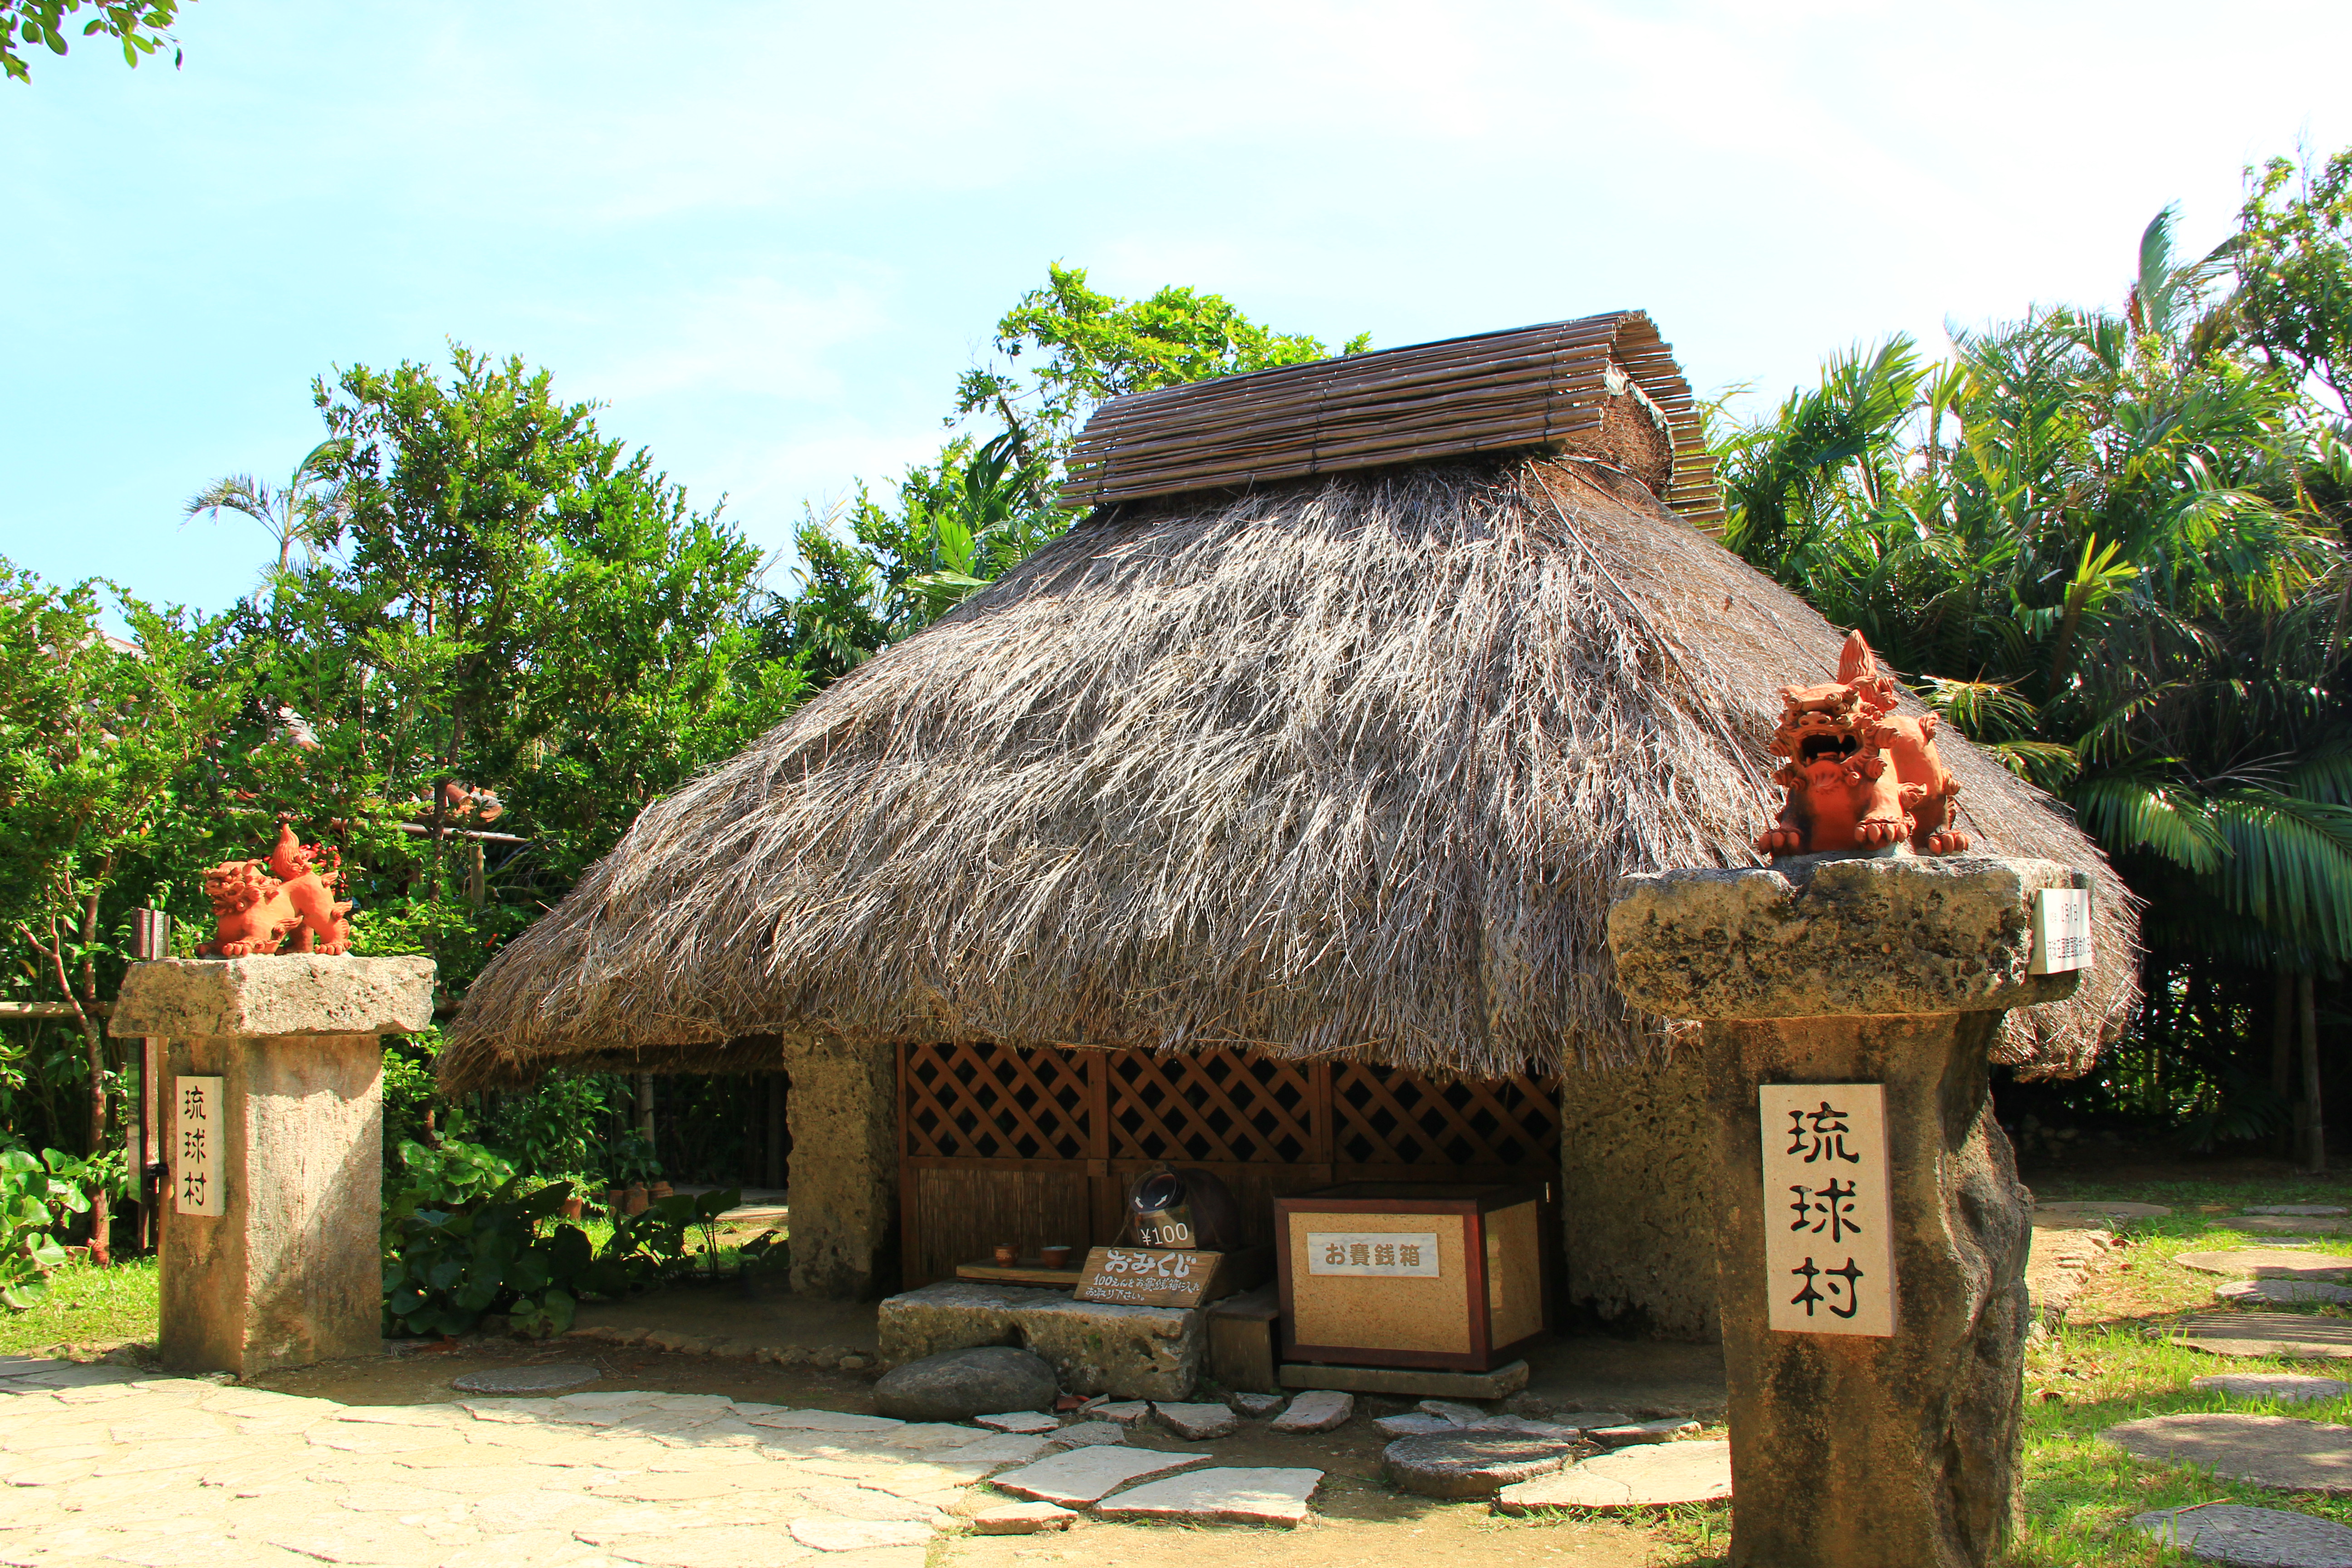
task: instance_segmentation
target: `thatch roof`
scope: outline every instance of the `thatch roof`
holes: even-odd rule
[[[1767,745],[1782,686],[1830,679],[1843,634],[1607,465],[1573,458],[1518,457],[1380,469],[1102,510],[939,623],[838,681],[747,752],[646,810],[619,847],[477,980],[441,1063],[455,1087],[530,1079],[550,1065],[698,1068],[774,1062],[778,1036],[1329,1053],[1471,1075],[1632,1058],[1659,1044],[1660,1022],[1626,1015],[1602,933],[1612,883],[1632,869],[1756,863],[1748,845],[1775,809]],[[1990,850],[2088,866],[2098,880],[2100,967],[2075,1001],[2012,1018],[2004,1055],[2044,1071],[2078,1072],[2136,1000],[2136,921],[2128,894],[2065,812],[1956,737],[1945,755],[1963,785],[1961,819]]]

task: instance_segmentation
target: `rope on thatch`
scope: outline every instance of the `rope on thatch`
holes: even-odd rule
[[[696,1068],[751,1036],[1327,1053],[1472,1077],[1627,1060],[1659,1047],[1664,1024],[1626,1011],[1603,937],[1611,888],[1629,870],[1756,863],[1747,846],[1775,808],[1766,747],[1782,686],[1828,679],[1843,633],[1603,465],[1519,459],[1380,470],[1095,515],[933,627],[862,665],[744,753],[653,806],[567,900],[505,949],[476,983],[441,1064],[453,1085],[514,1080],[565,1060]],[[2100,967],[2075,1001],[2013,1016],[2004,1056],[2042,1071],[2079,1072],[2137,998],[2133,905],[2089,839],[2047,798],[1956,737],[1945,749],[1969,823],[1990,852],[2044,857],[2091,868],[2098,888]]]

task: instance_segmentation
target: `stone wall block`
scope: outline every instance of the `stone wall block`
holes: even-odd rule
[[[1709,1137],[1694,1135],[1707,1118],[1706,1073],[1695,1042],[1677,1048],[1670,1059],[1614,1068],[1568,1067],[1561,1085],[1561,1219],[1568,1305],[1616,1327],[1670,1340],[1709,1342],[1720,1337],[1715,1240],[1716,1146]]]
[[[298,954],[220,960],[167,959],[135,964],[127,974],[109,1025],[113,1036],[171,1038],[374,1035],[416,1033],[433,1023],[434,961],[414,956],[377,958]]]
[[[863,1300],[887,1293],[898,1280],[898,1206],[896,1053],[890,1047],[799,1039],[785,1042],[782,1064],[791,1079],[787,1112],[791,1139],[791,1285],[796,1293],[831,1299]]]
[[[1772,868],[1677,870],[1628,877],[1619,883],[1609,914],[1609,935],[1622,989],[1633,1006],[1664,1017],[1706,1019],[1870,1016],[1998,1010],[2063,1000],[2080,984],[2081,973],[2030,974],[2032,896],[2043,888],[2087,888],[2089,874],[2049,861],[1969,857],[1902,858],[1812,860]]]

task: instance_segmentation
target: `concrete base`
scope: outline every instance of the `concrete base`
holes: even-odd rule
[[[1732,1459],[1738,1492],[1731,1560],[1736,1568],[1817,1564],[1850,1568],[1969,1568],[1992,1562],[2013,1526],[2028,1304],[2024,1278],[2031,1202],[1991,1110],[1986,1059],[2000,1015],[1990,1012],[1871,1018],[1824,1018],[1707,1024],[1706,1030],[1712,1116],[1724,1177],[1717,1237]],[[1759,1083],[1870,1081],[1885,1084],[1900,1327],[1891,1339],[1777,1332],[1768,1327],[1764,1227],[1781,1219],[1760,1181]]]
[[[898,1274],[895,1055],[890,1048],[793,1039],[784,1046],[783,1064],[791,1081],[786,1110],[791,1139],[791,1286],[799,1294],[832,1300],[867,1300],[896,1289]]]
[[[224,1079],[215,1134],[222,1137],[226,1212],[218,1217],[179,1214],[169,1201],[162,1208],[160,1352],[163,1366],[178,1371],[226,1371],[243,1376],[268,1369],[377,1352],[382,1341],[383,1277],[379,1238],[382,1173],[381,1048],[378,1036],[362,1035],[173,1040],[168,1047],[167,1072]]]
[[[1048,1362],[1066,1392],[1160,1401],[1186,1400],[1194,1390],[1207,1343],[1206,1314],[1202,1310],[1166,1309],[1076,1302],[1063,1291],[945,1280],[880,1302],[877,1330],[882,1359],[892,1367],[950,1350],[989,1345],[1020,1345]]]
[[[1488,1400],[1506,1398],[1526,1388],[1530,1372],[1526,1361],[1512,1361],[1485,1373],[1457,1373],[1410,1368],[1343,1366],[1293,1363],[1280,1368],[1280,1380],[1285,1388],[1320,1389],[1406,1396]]]

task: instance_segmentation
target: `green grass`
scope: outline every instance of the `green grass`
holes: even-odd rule
[[[153,1344],[158,1331],[159,1276],[153,1258],[140,1258],[102,1269],[74,1262],[53,1273],[47,1300],[26,1311],[0,1311],[0,1353],[25,1353],[65,1346],[89,1355],[131,1342]]]

